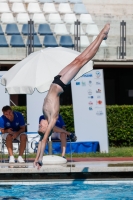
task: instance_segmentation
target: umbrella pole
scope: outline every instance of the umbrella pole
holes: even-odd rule
[[[48,145],[48,149],[49,155],[52,155],[52,146],[51,135],[49,138]]]

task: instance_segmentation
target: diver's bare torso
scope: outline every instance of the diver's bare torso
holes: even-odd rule
[[[43,112],[45,116],[45,117],[48,121],[49,123],[51,119],[51,118],[56,117],[58,118],[59,110],[59,102],[60,94],[63,93],[63,88],[62,90],[61,86],[58,85],[53,83],[54,84],[51,84],[49,91],[45,99],[44,100],[43,108]]]

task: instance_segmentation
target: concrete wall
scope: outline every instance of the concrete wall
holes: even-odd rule
[[[120,45],[120,23],[122,20],[126,21],[126,25],[127,43],[127,58],[131,59],[133,54],[132,52],[133,48],[133,0],[83,0],[83,2],[85,5],[88,11],[91,15],[94,21],[98,26],[99,30],[101,30],[105,23],[110,23],[111,27],[109,34],[108,40],[106,42],[109,48],[108,49],[108,53],[107,57],[113,58],[112,59],[117,57],[118,56],[114,56],[114,52],[118,50],[115,49]]]

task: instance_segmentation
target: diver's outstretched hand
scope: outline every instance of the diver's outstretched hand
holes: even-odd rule
[[[37,169],[39,170],[42,166],[43,165],[42,161],[38,160],[40,161],[36,162]]]

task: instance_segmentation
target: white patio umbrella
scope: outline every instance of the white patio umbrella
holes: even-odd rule
[[[48,48],[37,51],[31,54],[21,61],[15,65],[8,71],[5,74],[1,79],[1,84],[6,86],[6,90],[7,90],[9,94],[32,94],[36,88],[41,93],[49,90],[50,85],[52,82],[54,78],[62,69],[76,58],[80,53],[76,51],[66,48],[58,47],[56,48]],[[92,61],[90,61],[81,69],[75,77],[75,81],[77,79],[85,73],[86,73],[91,70],[92,70],[93,66],[92,65]]]

